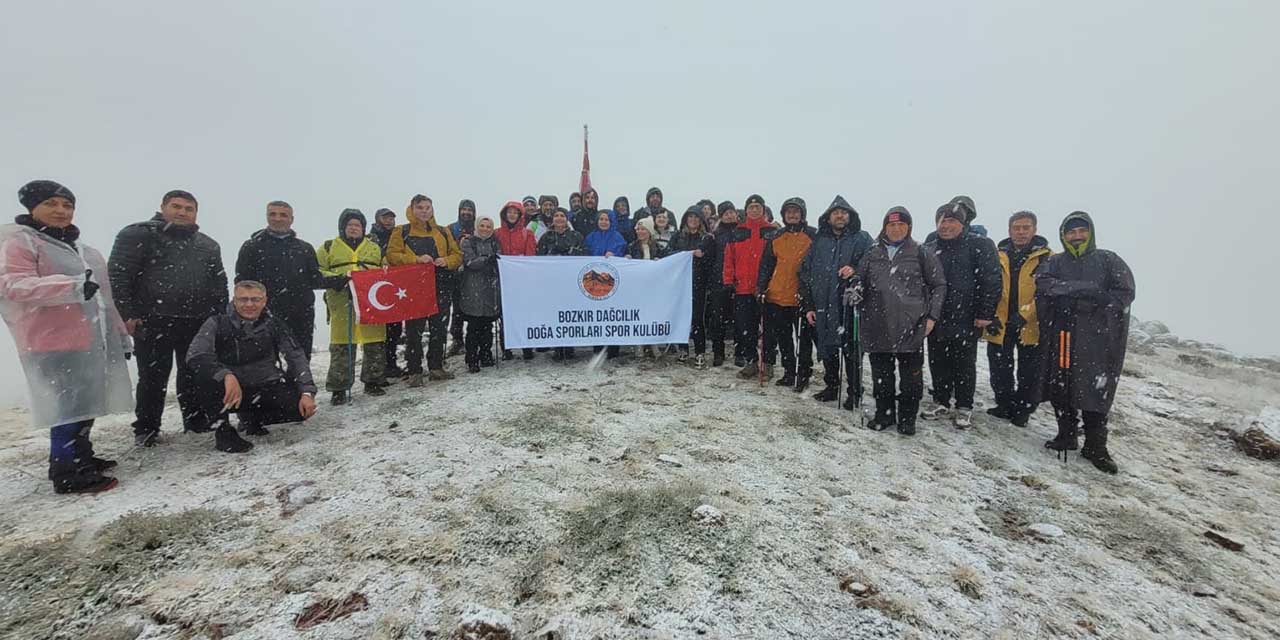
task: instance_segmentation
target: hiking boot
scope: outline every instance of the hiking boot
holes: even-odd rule
[[[159,433],[158,429],[153,431],[146,431],[135,433],[135,446],[140,447],[154,447],[158,443]]]
[[[857,397],[854,392],[851,391],[846,394],[842,404],[843,409],[851,411],[855,409]]]
[[[794,374],[786,372],[775,382],[775,386],[786,387],[794,387],[796,380]]]
[[[721,367],[725,363],[725,359],[724,355],[721,354],[713,356],[712,367]]]
[[[242,433],[254,436],[266,436],[271,434],[266,428],[254,421],[242,419],[241,418],[240,424]]]
[[[215,447],[220,451],[231,453],[241,453],[249,451],[254,447],[253,443],[243,439],[228,422],[224,421],[215,429]]]
[[[935,402],[932,402],[925,410],[920,413],[920,417],[929,420],[948,418],[951,414],[951,408],[947,405]]]
[[[793,389],[795,393],[802,393],[808,388],[810,381],[810,377],[804,376],[806,377],[798,377],[795,382]]]
[[[907,436],[912,436],[916,434],[915,418],[913,414],[909,419],[905,417],[898,422],[897,429],[898,433]]]
[[[443,369],[435,369],[429,370],[428,375],[429,379],[433,381],[444,381],[454,379],[455,375]]]
[[[464,350],[464,345],[462,340],[454,340],[446,352],[445,357],[452,357],[463,354]]]
[[[479,356],[479,360],[481,367],[494,367],[496,363],[492,352],[484,352]]]
[[[707,367],[705,356],[702,354],[698,354],[694,356],[694,367],[699,370],[705,370]]]
[[[734,362],[734,366],[740,369],[745,366],[747,362],[745,358],[739,357],[735,357]]]
[[[763,376],[763,381],[767,382],[773,379],[774,365],[766,363],[764,367]]]
[[[1009,421],[1015,426],[1024,428],[1028,426],[1030,413],[1024,412],[1019,412],[1011,415]]]
[[[750,362],[743,365],[737,374],[739,378],[748,379],[755,379],[758,375],[758,368],[755,362]]]
[[[1067,452],[1077,450],[1079,447],[1077,425],[1074,420],[1059,415],[1058,422],[1058,433],[1054,438],[1044,443],[1045,448],[1056,452],[1065,463],[1067,459]]]
[[[91,465],[82,465],[75,462],[51,462],[48,475],[53,484],[55,492],[59,494],[80,493],[97,493],[109,490],[115,487],[119,483],[115,478],[104,476]]]
[[[514,359],[514,355],[512,351],[508,350],[502,350],[502,361],[510,361]]]
[[[364,387],[364,394],[370,396],[385,396],[387,393],[383,387],[379,385],[372,385],[366,384]]]
[[[820,402],[828,402],[836,400],[838,396],[838,387],[828,386],[811,397]]]
[[[998,405],[987,409],[987,413],[992,416],[1004,420],[1011,419],[1012,415],[1013,415],[1011,409],[1005,406]]]
[[[1106,473],[1113,475],[1118,474],[1118,466],[1110,455],[1105,446],[1091,448],[1087,438],[1085,445],[1080,451],[1080,457],[1090,461],[1096,468]]]
[[[408,378],[407,386],[411,388],[420,388],[425,386],[423,373],[414,373],[409,375]]]
[[[686,351],[680,351],[677,356],[677,362],[682,364],[687,362],[690,354]]]
[[[972,418],[973,410],[957,408],[953,416],[953,421],[956,428],[961,430],[971,428],[973,423]]]
[[[471,362],[467,364],[467,369],[469,373],[474,374],[478,373],[482,370],[478,362]]]
[[[897,422],[896,417],[892,411],[885,411],[877,410],[874,417],[867,425],[871,430],[878,431],[882,431],[892,427],[896,426]]]
[[[350,401],[349,392],[345,391],[336,391],[331,394],[331,404],[334,406],[339,406],[347,404]]]

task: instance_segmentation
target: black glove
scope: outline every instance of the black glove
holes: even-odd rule
[[[340,275],[338,276],[334,276],[330,282],[330,288],[335,291],[340,292],[347,290],[350,279],[349,275]]]
[[[90,279],[92,275],[92,270],[86,270],[85,275],[85,281],[83,289],[84,293],[84,299],[87,301],[91,299],[101,287]]]
[[[998,318],[994,318],[986,328],[985,331],[988,335],[994,336],[1000,333],[1002,329],[1002,324]]]

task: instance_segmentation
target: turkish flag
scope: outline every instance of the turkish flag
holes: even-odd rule
[[[350,288],[356,303],[355,310],[358,323],[372,325],[393,323],[435,315],[438,311],[436,296],[435,265],[431,264],[415,264],[409,265],[368,270],[350,271]]]

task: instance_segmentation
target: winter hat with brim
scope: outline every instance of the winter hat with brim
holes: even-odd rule
[[[538,201],[533,195],[529,195],[524,197],[522,201],[522,205],[529,204],[534,206],[538,206]]]
[[[66,187],[54,181],[48,180],[36,180],[28,183],[19,189],[18,194],[20,203],[30,212],[37,206],[53,197],[62,197],[68,199],[73,206],[77,203],[74,194]]]
[[[343,210],[339,217],[338,230],[340,236],[345,236],[345,230],[348,223],[353,219],[357,220],[361,223],[362,230],[367,231],[367,221],[364,215],[359,209],[348,208]]]
[[[394,211],[388,208],[380,208],[375,214],[375,219],[380,219],[388,215],[394,218],[396,214]]]
[[[800,212],[800,224],[804,225],[807,221],[807,206],[803,198],[797,197],[793,197],[784,201],[781,209],[783,216],[783,223],[786,224],[785,215],[787,208],[793,206],[798,208]]]
[[[558,200],[556,196],[552,195],[541,195],[538,200],[538,204],[540,207],[543,203],[550,202],[553,207],[558,207]]]
[[[759,204],[763,207],[765,207],[765,201],[762,196],[757,194],[753,194],[748,196],[744,205],[744,209],[749,207],[753,204]]]

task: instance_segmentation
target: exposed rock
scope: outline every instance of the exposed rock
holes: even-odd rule
[[[724,514],[716,508],[708,504],[703,504],[693,510],[693,514],[695,518],[700,524],[709,525],[724,525],[726,521]]]
[[[1169,328],[1163,322],[1151,320],[1152,321],[1144,321],[1139,324],[1139,328],[1154,337],[1171,334]]]
[[[1208,358],[1202,355],[1194,354],[1178,354],[1177,358],[1181,363],[1202,368],[1212,368],[1214,365]]]
[[[1166,333],[1164,334],[1153,336],[1152,343],[1156,345],[1175,346],[1179,345],[1181,342],[1179,338],[1175,335]]]
[[[1210,597],[1217,598],[1217,590],[1210,586],[1203,584],[1196,584],[1191,587],[1191,593],[1197,597]]]
[[[1065,535],[1065,531],[1061,528],[1055,525],[1047,523],[1037,523],[1027,526],[1027,533],[1043,539],[1052,539],[1061,537]]]
[[[308,480],[290,484],[277,490],[276,497],[281,505],[281,517],[288,517],[304,506],[320,499],[320,492],[313,481]]]
[[[1230,551],[1237,552],[1244,550],[1244,545],[1221,534],[1212,530],[1204,531],[1204,536]]]
[[[1280,458],[1280,409],[1273,407],[1265,407],[1256,418],[1249,421],[1242,429],[1238,427],[1234,429],[1234,439],[1241,450],[1248,456],[1264,460],[1272,460]]]
[[[450,636],[451,640],[512,640],[514,625],[510,616],[504,613],[478,605],[472,603],[464,613],[458,628]]]
[[[673,455],[667,454],[661,454],[656,457],[658,461],[665,464],[669,464],[674,466],[679,467],[683,466],[679,459]]]
[[[858,597],[865,597],[871,594],[872,590],[869,586],[863,583],[854,581],[850,581],[841,583],[841,589]]]
[[[843,487],[836,485],[829,485],[823,488],[831,497],[836,498],[844,497],[850,495],[851,491]]]

